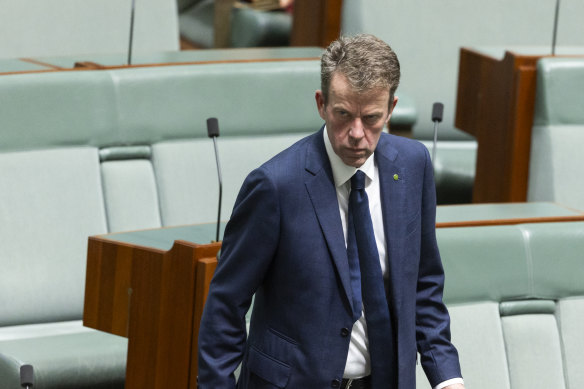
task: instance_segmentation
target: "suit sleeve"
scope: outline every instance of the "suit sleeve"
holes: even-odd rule
[[[212,281],[202,317],[199,335],[199,365],[198,380],[200,389],[228,389],[235,388],[234,372],[242,359],[247,335],[245,317],[254,293],[261,283],[272,260],[278,244],[280,215],[276,188],[265,169],[259,168],[252,172],[246,179],[237,198],[232,215],[225,231],[220,258]]]
[[[427,150],[425,150],[426,157],[423,188],[422,213],[421,252],[416,301],[416,334],[418,347],[421,357],[422,366],[432,386],[452,378],[462,377],[459,364],[457,351],[450,341],[450,318],[447,310],[442,300],[444,284],[444,273],[437,244],[435,227],[436,211],[436,198],[432,164]]]

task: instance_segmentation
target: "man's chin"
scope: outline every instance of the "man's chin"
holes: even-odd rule
[[[349,157],[345,156],[342,160],[346,165],[351,166],[357,168],[361,167],[365,162],[367,158],[362,156],[358,157]]]

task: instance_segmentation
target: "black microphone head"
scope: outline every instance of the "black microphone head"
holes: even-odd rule
[[[28,364],[27,364],[20,366],[20,382],[22,387],[32,387],[34,382],[33,366]]]
[[[432,115],[432,121],[435,122],[441,122],[443,118],[443,112],[444,106],[441,102],[437,102],[433,104]]]
[[[218,122],[217,118],[208,118],[207,121],[207,126],[208,136],[211,138],[220,136],[219,135],[219,129]]]

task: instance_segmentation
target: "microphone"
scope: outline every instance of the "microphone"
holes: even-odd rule
[[[432,116],[432,120],[434,123],[434,136],[432,154],[432,162],[435,163],[437,143],[438,123],[442,122],[443,116],[443,111],[444,107],[442,103],[438,102],[433,103]]]
[[[217,218],[216,237],[216,242],[219,242],[220,220],[221,215],[222,193],[222,179],[218,153],[216,139],[219,135],[219,129],[218,122],[217,118],[207,118],[207,128],[208,136],[213,139],[217,170],[219,186],[218,214]]]
[[[131,7],[130,24],[129,41],[128,56],[127,63],[128,61],[128,66],[131,65],[132,57],[133,36],[134,25],[135,11],[135,0],[132,0]]]
[[[34,381],[34,379],[33,366],[29,364],[25,364],[20,367],[20,386],[26,389],[32,388]]]

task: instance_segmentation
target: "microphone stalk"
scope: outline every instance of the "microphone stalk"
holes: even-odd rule
[[[220,225],[221,212],[222,198],[222,177],[220,165],[216,138],[219,136],[219,129],[218,122],[217,118],[208,118],[207,121],[207,126],[208,136],[213,139],[217,170],[219,187],[219,192],[218,211],[216,233],[216,237],[215,241],[219,243]]]
[[[132,57],[133,37],[134,26],[135,8],[135,0],[132,0],[131,5],[130,25],[129,40],[128,57],[127,62],[128,66],[131,65],[132,61]]]
[[[218,154],[217,144],[216,137],[213,137],[213,141],[214,145],[216,161],[217,170],[218,174],[219,192],[218,213],[217,217],[216,236],[216,242],[219,242],[220,224],[221,213],[222,197],[222,178],[220,164]]]
[[[433,164],[435,163],[436,155],[437,144],[438,124],[442,121],[443,117],[443,107],[444,109],[443,103],[437,102],[433,104],[432,115],[432,120],[434,123],[434,135],[432,153],[432,160]]]
[[[554,25],[552,41],[552,53],[551,51],[552,56],[555,56],[556,41],[557,35],[557,31],[559,15],[560,0],[556,0],[555,14],[554,21]]]

